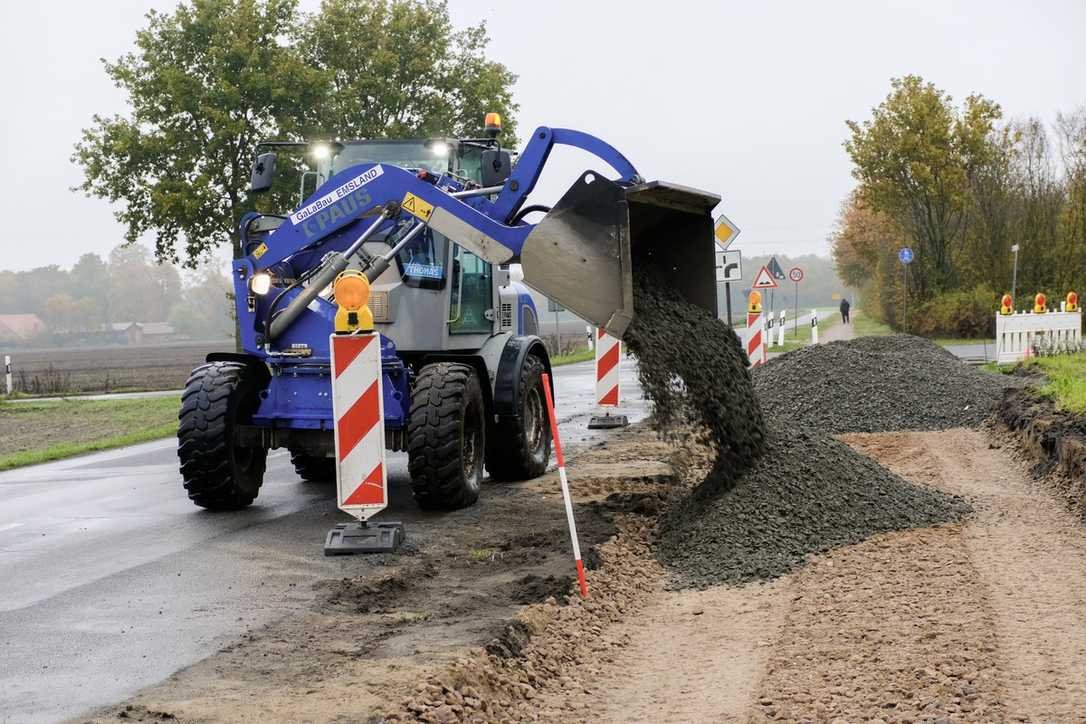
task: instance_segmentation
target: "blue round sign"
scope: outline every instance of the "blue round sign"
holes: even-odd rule
[[[909,247],[905,247],[899,250],[899,261],[903,264],[908,264],[912,261],[914,256],[912,251]]]

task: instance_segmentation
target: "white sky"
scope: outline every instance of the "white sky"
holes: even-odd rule
[[[638,2],[549,0],[545,3],[450,0],[456,25],[488,20],[492,55],[520,75],[515,91],[522,137],[537,125],[577,128],[598,135],[622,151],[646,178],[668,180],[713,191],[725,197],[721,209],[744,230],[736,246],[751,253],[822,253],[840,202],[853,184],[844,150],[845,119],[863,119],[888,92],[890,77],[916,72],[960,98],[977,91],[1001,102],[1007,115],[1054,119],[1056,112],[1086,104],[1086,2]],[[171,9],[174,1],[36,2],[0,0],[0,159],[0,268],[24,269],[54,262],[67,267],[84,251],[106,252],[123,238],[107,202],[68,191],[81,177],[69,160],[73,145],[93,114],[124,113],[124,97],[106,78],[97,58],[114,58],[130,49],[147,8]],[[552,202],[592,161],[575,152],[555,153],[534,200]],[[312,10],[319,0],[302,0]]]

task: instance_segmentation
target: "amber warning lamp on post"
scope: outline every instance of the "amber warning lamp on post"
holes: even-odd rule
[[[760,292],[756,291],[752,291],[749,297],[748,312],[753,313],[757,313],[762,311],[762,297]]]
[[[1013,300],[1011,294],[1003,294],[1001,301],[1000,313],[1003,315],[1010,315],[1012,312]]]
[[[1035,297],[1034,310],[1033,308],[1034,313],[1039,314],[1046,313],[1047,309],[1046,305],[1047,301],[1046,296],[1042,293],[1038,293]]]
[[[1070,291],[1066,297],[1066,311],[1071,312],[1077,311],[1078,303],[1078,296],[1076,292]]]
[[[341,273],[333,283],[334,300],[338,307],[335,319],[335,333],[351,333],[357,331],[371,331],[375,325],[373,315],[368,306],[370,291],[370,284],[364,274],[357,270],[349,269]]]

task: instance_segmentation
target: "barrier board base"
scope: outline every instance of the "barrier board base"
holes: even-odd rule
[[[353,522],[337,524],[328,534],[324,546],[324,556],[347,555],[357,553],[381,553],[394,552],[405,539],[404,527],[401,522]]]
[[[588,429],[610,429],[628,426],[629,422],[627,416],[619,414],[614,415],[608,414],[603,415],[596,415],[592,416],[588,424]]]

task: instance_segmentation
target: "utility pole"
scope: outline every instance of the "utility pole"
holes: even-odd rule
[[[1014,255],[1011,296],[1012,300],[1012,311],[1017,301],[1016,292],[1018,259],[1020,246],[1017,244],[1012,245],[1011,249]]]

